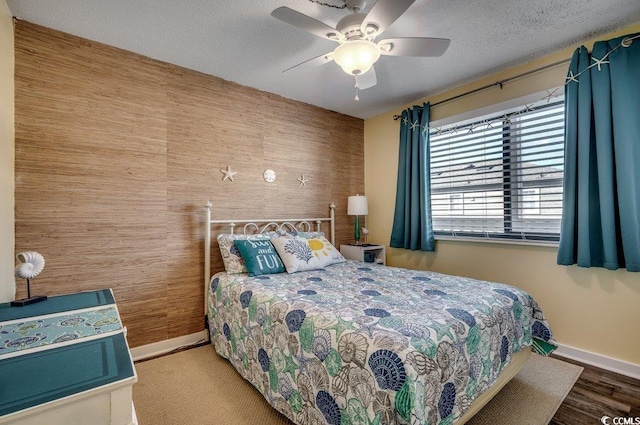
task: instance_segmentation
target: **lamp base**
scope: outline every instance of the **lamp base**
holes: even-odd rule
[[[47,296],[34,296],[32,297],[26,298],[13,301],[11,301],[10,305],[13,306],[23,306],[36,303],[47,300]]]

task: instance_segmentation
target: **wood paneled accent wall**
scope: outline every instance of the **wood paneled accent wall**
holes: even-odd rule
[[[113,288],[132,347],[198,332],[203,329],[203,205],[210,199],[215,219],[328,215],[329,202],[336,203],[337,244],[352,240],[352,222],[346,214],[347,195],[364,192],[364,146],[363,121],[216,78],[19,20],[15,26],[16,200],[16,252],[35,249],[44,255],[47,267],[32,283],[32,293],[53,295],[108,287]],[[221,169],[229,165],[236,173],[234,182],[222,181]],[[270,167],[278,174],[275,183],[265,183],[261,174]],[[223,269],[217,251],[213,258],[214,271]],[[296,179],[303,174],[310,180],[305,189]],[[26,296],[24,282],[18,282],[18,297]]]

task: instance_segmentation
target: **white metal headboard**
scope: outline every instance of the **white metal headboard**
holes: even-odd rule
[[[314,218],[296,218],[274,219],[254,219],[232,220],[211,220],[211,214],[212,204],[209,201],[205,206],[206,213],[205,226],[205,243],[204,276],[204,312],[206,317],[208,310],[208,294],[209,282],[211,278],[211,226],[215,224],[227,224],[229,227],[229,233],[234,234],[238,223],[243,224],[242,231],[243,234],[254,233],[261,233],[271,230],[279,231],[286,230],[311,231],[312,227],[311,223],[315,223],[316,231],[321,231],[321,224],[324,222],[330,222],[330,242],[335,245],[335,206],[332,202],[329,206],[330,212],[330,217]]]

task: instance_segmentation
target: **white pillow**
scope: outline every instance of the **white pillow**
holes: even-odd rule
[[[304,238],[297,236],[286,236],[272,239],[270,239],[285,266],[288,273],[296,273],[294,272],[322,269],[322,265],[319,260],[314,254],[310,246],[308,241]]]
[[[346,260],[342,254],[323,236],[318,236],[320,237],[306,238],[314,254],[319,260],[323,268],[324,267],[337,263],[345,262]]]
[[[219,234],[217,237],[218,244],[225,268],[225,271],[229,274],[247,273],[247,268],[245,263],[241,256],[239,251],[233,243],[237,240],[268,240],[271,238],[279,236],[274,232],[265,232],[267,233],[244,235],[246,234]]]

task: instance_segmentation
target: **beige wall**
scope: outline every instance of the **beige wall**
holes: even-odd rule
[[[640,365],[640,320],[637,314],[640,303],[640,273],[630,273],[623,270],[614,272],[597,268],[589,269],[556,265],[556,248],[546,247],[452,241],[438,241],[435,253],[413,252],[392,248],[387,251],[388,265],[431,270],[512,284],[529,292],[538,300],[549,321],[559,343],[605,356]],[[397,172],[398,142],[398,122],[393,120],[392,115],[401,113],[401,108],[365,121],[365,184],[370,214],[366,220],[371,234],[370,241],[388,245],[392,226]],[[506,83],[502,89],[496,87],[437,106],[431,109],[432,120],[442,119],[493,104],[531,94],[564,84],[568,63],[554,68]],[[428,100],[434,102],[570,57],[576,46],[492,76],[407,105],[418,104]],[[633,32],[640,32],[639,23],[598,39],[606,39]],[[594,40],[582,43],[590,47]]]
[[[12,17],[5,0],[0,0],[0,302],[13,301],[15,294],[15,281],[13,276],[14,256],[14,55],[13,48],[14,42]]]

